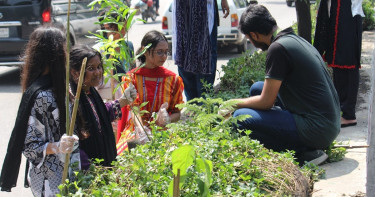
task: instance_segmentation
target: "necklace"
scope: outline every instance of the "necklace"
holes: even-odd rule
[[[160,80],[160,78],[157,78],[156,87],[154,93],[154,95],[152,105],[150,114],[152,114],[154,107],[155,102],[157,94],[158,87]],[[144,95],[143,100],[143,102],[146,102],[147,95],[145,83],[145,78],[146,77],[142,76],[143,88]]]

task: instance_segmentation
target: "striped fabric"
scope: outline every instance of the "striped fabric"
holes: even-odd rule
[[[184,88],[183,82],[181,78],[175,74],[168,70],[163,67],[158,67],[154,69],[149,69],[143,68],[139,69],[136,73],[129,74],[131,81],[137,89],[138,95],[137,99],[133,102],[135,106],[139,106],[144,100],[148,101],[147,105],[140,110],[146,110],[151,113],[144,114],[142,117],[143,123],[146,127],[148,124],[147,122],[152,120],[151,118],[152,112],[158,112],[161,105],[166,102],[170,105],[167,110],[170,114],[181,111],[175,105],[183,103],[183,97],[182,93]],[[128,148],[127,141],[135,138],[134,127],[134,121],[130,115],[130,107],[126,105],[127,116],[123,116],[123,119],[120,121],[124,124],[124,128],[121,131],[121,136],[119,136],[117,144],[117,153],[120,154]],[[158,77],[159,79],[158,89],[156,95],[154,95]],[[145,81],[145,90],[143,87],[143,76]],[[128,83],[124,83],[124,89],[126,89]],[[155,101],[154,105],[152,104],[155,96]],[[126,76],[122,79],[126,81]],[[152,105],[154,106],[152,109]]]

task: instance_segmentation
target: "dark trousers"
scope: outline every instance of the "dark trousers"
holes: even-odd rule
[[[211,69],[212,73],[210,74],[203,74],[188,72],[184,70],[180,67],[178,67],[179,76],[183,79],[184,86],[184,90],[187,101],[191,100],[192,99],[201,97],[203,92],[204,92],[203,85],[201,81],[202,80],[206,81],[207,83],[212,85],[213,86],[215,79],[217,64],[217,25],[215,21],[210,37],[211,41]]]
[[[358,68],[352,69],[347,69],[333,68],[333,79],[334,85],[339,97],[341,110],[342,112],[342,117],[348,120],[352,120],[356,119],[355,110],[357,99],[359,84],[359,70]]]
[[[257,140],[267,148],[276,151],[295,150],[297,154],[309,150],[313,148],[306,147],[300,138],[298,132],[294,118],[292,113],[284,109],[278,97],[276,102],[274,107],[269,110],[259,110],[248,108],[242,108],[235,111],[233,115],[235,117],[242,115],[250,115],[251,117],[243,121],[238,122],[238,126],[235,126],[236,129],[247,130],[251,130],[250,138]],[[250,91],[250,96],[260,95],[262,91],[264,83],[262,82],[256,82],[251,86]],[[281,106],[276,105],[280,104]]]

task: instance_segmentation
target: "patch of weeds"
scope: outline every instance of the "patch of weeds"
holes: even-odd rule
[[[334,162],[337,162],[343,160],[343,157],[344,159],[346,152],[347,154],[347,149],[343,147],[335,147],[336,144],[341,144],[336,141],[332,142],[330,146],[329,146],[327,150],[325,150],[325,151],[328,156],[328,160],[326,161],[330,163]]]

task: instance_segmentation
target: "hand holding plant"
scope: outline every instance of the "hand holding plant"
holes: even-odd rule
[[[128,87],[125,90],[123,94],[120,98],[120,99],[124,100],[129,104],[133,103],[137,96],[137,91],[135,87],[131,82]]]
[[[143,128],[142,128],[138,126],[135,127],[136,139],[140,140],[139,141],[141,145],[142,143],[142,145],[150,141],[149,137],[153,136],[151,131],[147,126],[143,126]]]
[[[157,112],[156,125],[160,126],[163,127],[164,127],[171,122],[169,115],[167,111],[168,105],[168,103],[163,103],[160,108],[158,114]]]
[[[219,106],[218,115],[219,115],[225,118],[229,118],[231,115],[235,110],[234,106],[231,104],[230,103],[234,102],[231,100],[227,101],[224,102],[224,103]]]

